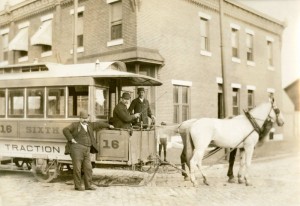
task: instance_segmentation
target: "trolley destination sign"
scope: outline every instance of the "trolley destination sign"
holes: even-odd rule
[[[21,138],[34,138],[41,139],[45,138],[50,139],[61,139],[65,140],[63,135],[62,132],[63,127],[67,125],[68,123],[63,124],[60,122],[52,122],[46,121],[48,122],[38,121],[40,122],[34,121],[0,121],[0,135],[3,137],[7,137],[14,138],[12,137]]]

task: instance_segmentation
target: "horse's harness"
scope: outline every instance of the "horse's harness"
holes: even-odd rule
[[[261,121],[265,121],[264,122],[261,128],[260,126],[259,126],[256,120],[260,120],[256,118],[251,115],[249,110],[244,110],[245,115],[250,122],[254,129],[259,135],[260,139],[264,137],[271,129],[275,121],[270,115],[270,114],[273,109],[276,115],[276,120],[277,120],[280,113],[280,110],[277,108],[275,108],[273,102],[272,104],[272,108],[271,106],[270,110],[268,114],[268,117],[264,120]]]

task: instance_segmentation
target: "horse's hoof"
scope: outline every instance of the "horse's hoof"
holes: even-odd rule
[[[253,186],[253,184],[251,183],[246,182],[246,186]]]
[[[209,182],[208,184],[207,180],[203,180],[203,183],[208,186],[209,186]]]
[[[235,183],[235,179],[233,178],[229,178],[228,181],[228,183]]]
[[[246,183],[245,182],[243,179],[239,178],[238,181],[239,185],[240,184]]]
[[[184,177],[184,181],[190,181],[190,177],[186,176]]]

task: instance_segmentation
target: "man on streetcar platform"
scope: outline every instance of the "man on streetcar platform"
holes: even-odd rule
[[[96,141],[94,137],[94,130],[98,130],[102,128],[114,128],[113,126],[108,124],[104,122],[89,122],[89,114],[84,111],[80,111],[80,122],[75,122],[71,124],[63,129],[63,133],[68,141],[71,145],[70,151],[70,155],[72,159],[73,169],[73,174],[75,190],[81,191],[88,190],[95,190],[96,188],[92,186],[92,166],[90,157],[90,153],[98,153]],[[81,188],[81,170],[85,173],[83,174],[85,188]]]
[[[151,118],[153,123],[155,123],[155,117],[152,113],[149,102],[145,97],[145,89],[143,88],[138,88],[137,92],[138,96],[137,98],[132,101],[130,106],[128,110],[129,110],[130,114],[133,113],[133,114],[140,113],[140,118],[137,118],[133,123],[133,125],[139,126],[139,127],[142,125],[144,129],[148,127],[148,117]]]
[[[131,124],[134,120],[140,116],[140,113],[137,113],[133,115],[130,114],[128,110],[126,105],[128,105],[130,101],[130,95],[128,92],[124,92],[121,97],[120,100],[120,101],[115,107],[113,113],[113,124],[115,128],[120,128],[129,129],[131,128]]]

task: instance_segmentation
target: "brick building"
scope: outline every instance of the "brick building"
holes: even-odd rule
[[[77,36],[77,47],[73,47],[74,8],[73,0],[27,0],[17,5],[8,7],[0,12],[0,65],[37,62],[73,63],[73,48],[77,50],[77,63],[87,62],[117,60],[125,62],[129,71],[143,74],[158,78],[163,82],[163,86],[159,88],[147,88],[147,94],[159,121],[178,122],[191,118],[210,117],[223,117],[221,100],[223,79],[222,75],[219,6],[219,0],[78,0],[76,32]],[[274,93],[279,107],[281,106],[282,87],[281,82],[281,37],[284,27],[283,23],[251,9],[232,0],[224,0],[224,7],[223,30],[224,66],[226,73],[227,115],[236,115],[242,113],[242,109],[250,108],[263,101],[267,100],[268,93]]]

